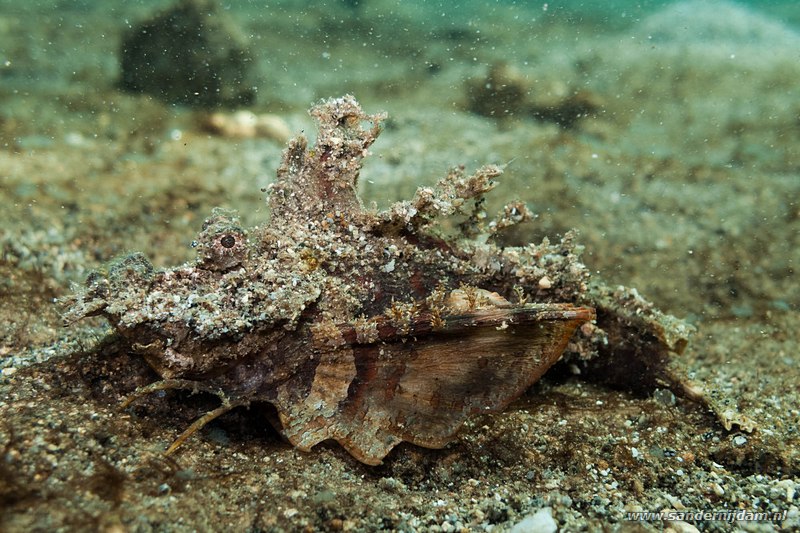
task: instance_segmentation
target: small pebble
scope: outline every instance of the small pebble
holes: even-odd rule
[[[335,494],[332,490],[324,489],[315,494],[312,498],[313,505],[319,505],[331,502],[335,499]]]
[[[526,517],[511,528],[510,533],[527,533],[531,532],[548,533],[554,533],[558,530],[558,526],[552,516],[550,508],[542,508],[535,513]]]
[[[677,533],[699,533],[699,531],[694,525],[678,520],[674,521],[669,521],[669,528],[673,531]]]
[[[676,403],[676,398],[674,394],[668,389],[656,389],[653,394],[653,398],[659,403],[666,406],[674,406]]]

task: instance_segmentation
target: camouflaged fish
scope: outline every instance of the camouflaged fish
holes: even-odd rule
[[[589,277],[571,232],[557,243],[502,248],[494,238],[506,228],[531,218],[523,203],[511,203],[493,220],[483,213],[483,196],[495,187],[502,168],[487,165],[471,175],[456,167],[434,187],[421,187],[411,201],[397,203],[384,211],[364,208],[356,192],[362,160],[379,134],[383,115],[366,115],[351,95],[322,102],[310,110],[320,129],[311,149],[302,135],[288,143],[275,182],[268,188],[269,224],[249,230],[241,227],[234,213],[215,209],[196,241],[196,261],[158,272],[141,254],[128,255],[89,277],[84,288],[70,299],[66,322],[97,315],[105,317],[126,341],[131,352],[144,358],[163,379],[134,393],[129,402],[155,390],[188,389],[218,393],[223,405],[196,421],[169,449],[169,453],[206,422],[238,406],[267,401],[277,409],[276,427],[292,445],[307,451],[323,440],[334,439],[362,463],[377,464],[401,441],[437,449],[449,443],[468,417],[506,408],[568,351],[572,360],[584,366],[595,360],[594,373],[635,387],[682,386],[669,369],[670,354],[682,352],[690,327],[656,310],[633,290],[607,287]]]

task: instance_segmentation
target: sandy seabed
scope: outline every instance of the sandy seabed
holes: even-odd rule
[[[800,65],[796,7],[762,13],[731,2],[680,2],[644,11],[631,4],[610,12],[496,5],[482,10],[466,1],[451,12],[379,0],[351,8],[274,1],[268,13],[245,2],[232,2],[229,12],[253,47],[258,98],[249,111],[279,115],[292,131],[314,131],[305,109],[319,99],[353,92],[368,112],[388,111],[390,118],[362,172],[362,198],[382,206],[411,196],[416,186],[432,184],[453,165],[508,164],[488,210],[523,199],[539,217],[507,237],[509,245],[538,241],[578,228],[587,266],[607,280],[636,288],[663,309],[694,324],[698,330],[679,362],[694,380],[755,422],[755,431],[726,430],[708,413],[691,403],[654,391],[613,390],[558,367],[504,413],[477,419],[442,451],[400,445],[379,468],[361,465],[333,443],[303,454],[282,441],[255,409],[237,410],[212,423],[169,459],[160,454],[182,429],[214,405],[214,398],[173,392],[123,411],[117,406],[126,393],[155,379],[143,362],[128,357],[101,320],[63,328],[56,300],[105,262],[128,251],[142,251],[160,268],[193,259],[190,243],[214,205],[237,209],[248,227],[268,218],[261,188],[273,181],[283,144],[270,139],[211,135],[201,127],[205,114],[118,90],[118,48],[124,31],[165,3],[0,3],[0,198],[0,368],[0,529],[7,531],[124,531],[509,530],[527,518],[546,528],[573,530],[788,531],[800,528],[800,400],[800,287],[796,272],[800,256]],[[502,61],[535,102],[560,102],[578,90],[590,95],[596,109],[569,128],[519,113],[499,118],[469,112],[468,86]],[[626,521],[627,511],[739,511],[786,513],[777,522]]]

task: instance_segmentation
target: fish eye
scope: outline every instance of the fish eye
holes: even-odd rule
[[[229,234],[226,234],[220,238],[220,244],[225,248],[229,248],[227,249],[234,247],[236,243],[236,240],[234,236]]]

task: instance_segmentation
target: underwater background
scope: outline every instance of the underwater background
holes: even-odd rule
[[[689,522],[625,522],[628,511],[741,510],[784,513],[781,520],[736,524],[710,520],[691,522],[702,531],[789,531],[800,527],[800,400],[800,282],[800,5],[795,1],[452,1],[151,1],[117,2],[0,0],[0,513],[0,530],[209,531],[391,530],[412,531],[508,531],[529,519],[546,531],[634,527],[691,531]],[[254,412],[237,410],[209,425],[173,460],[159,454],[182,428],[214,402],[202,395],[174,394],[132,410],[119,410],[122,394],[153,379],[145,368],[131,370],[117,357],[109,326],[100,320],[64,327],[58,301],[108,260],[131,251],[142,251],[161,269],[194,259],[191,241],[215,205],[238,210],[245,226],[261,225],[269,217],[261,190],[273,181],[286,140],[301,132],[314,136],[307,108],[321,99],[353,93],[368,114],[386,110],[389,117],[361,172],[361,198],[383,208],[442,178],[452,166],[507,165],[487,206],[489,213],[516,199],[526,202],[537,218],[503,236],[509,246],[553,240],[576,228],[586,266],[610,283],[634,287],[656,306],[698,328],[679,363],[706,391],[755,422],[756,430],[727,429],[692,403],[650,390],[614,390],[558,368],[504,413],[470,424],[457,442],[440,451],[401,446],[381,467],[365,467],[334,446],[318,446],[310,455],[289,448]]]

